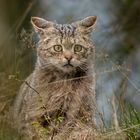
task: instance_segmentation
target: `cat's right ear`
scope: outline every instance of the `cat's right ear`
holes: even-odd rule
[[[87,17],[81,20],[74,23],[73,23],[77,28],[79,31],[80,32],[87,34],[91,33],[95,28],[95,26],[97,18],[96,16],[91,16]]]
[[[43,34],[45,30],[46,30],[54,25],[54,23],[50,21],[46,21],[45,19],[37,17],[31,17],[31,23],[37,33],[39,33]]]

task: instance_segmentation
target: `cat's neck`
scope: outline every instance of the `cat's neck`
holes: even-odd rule
[[[36,72],[42,74],[47,75],[51,75],[49,76],[53,75],[57,75],[60,79],[67,79],[80,77],[88,75],[88,70],[85,71],[79,68],[76,68],[72,71],[68,72],[64,72],[64,71],[57,68],[57,67],[52,66],[47,68],[36,67],[35,70]]]
[[[57,68],[52,66],[47,68],[46,66],[46,68],[42,68],[37,65],[34,71],[34,72],[36,79],[39,79],[36,81],[43,81],[41,80],[51,83],[49,82],[53,82],[61,80],[68,80],[72,79],[77,80],[77,81],[82,79],[84,77],[88,76],[88,71],[89,70],[85,71],[79,68],[76,68],[74,71],[68,72],[67,73],[62,71],[62,70],[57,69]]]

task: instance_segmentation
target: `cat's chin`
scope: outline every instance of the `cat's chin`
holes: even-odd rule
[[[71,66],[62,66],[64,67],[59,67],[58,69],[65,73],[69,73],[75,70],[75,68]]]
[[[68,73],[72,72],[73,71],[75,70],[70,68],[69,68],[65,68],[64,67],[63,72]]]

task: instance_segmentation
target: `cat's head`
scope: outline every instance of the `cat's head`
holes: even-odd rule
[[[75,22],[71,24],[58,24],[50,21],[46,21],[45,19],[34,17],[31,18],[31,22],[36,31],[39,35],[40,39],[39,44],[37,49],[38,61],[40,67],[44,68],[52,66],[57,68],[55,69],[60,69],[65,72],[69,72],[74,70],[79,67],[80,68],[84,70],[86,67],[89,57],[94,49],[94,46],[90,38],[90,34],[94,28],[94,27],[96,20],[96,16],[91,16],[82,20]]]

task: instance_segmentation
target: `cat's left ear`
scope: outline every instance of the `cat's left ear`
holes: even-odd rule
[[[96,28],[95,27],[95,26],[97,18],[96,16],[89,16],[89,17],[82,19],[84,20],[78,21],[72,24],[76,25],[76,26],[79,30],[79,31],[87,33],[93,32],[91,31]]]
[[[53,27],[54,23],[50,21],[48,21],[42,18],[36,17],[31,17],[31,23],[33,26],[36,32],[42,33],[46,30],[51,27]]]

